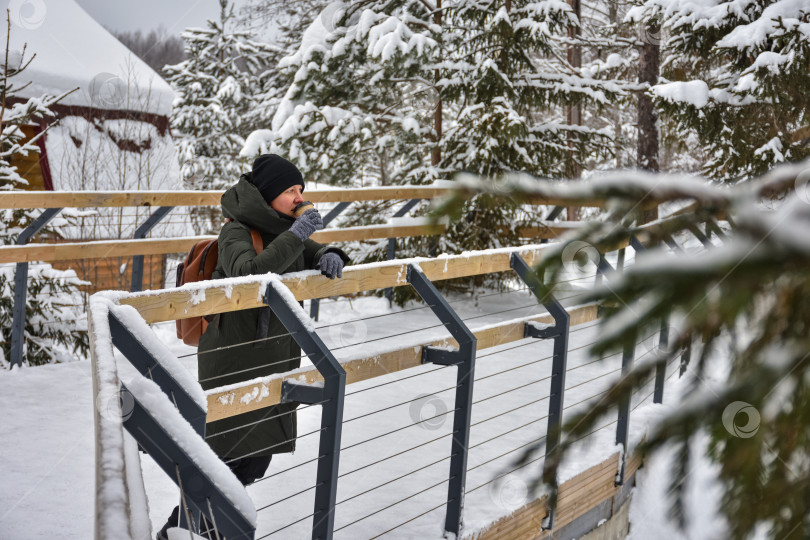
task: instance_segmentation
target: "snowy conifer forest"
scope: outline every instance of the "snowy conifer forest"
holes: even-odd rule
[[[522,231],[547,227],[555,220],[578,224],[569,234],[551,241],[535,269],[541,302],[567,286],[572,267],[590,266],[589,283],[577,301],[598,303],[600,323],[587,354],[596,359],[616,355],[666,327],[668,340],[609,387],[600,402],[568,412],[560,428],[560,455],[535,469],[526,489],[542,490],[580,449],[576,443],[648,385],[662,367],[681,357],[680,401],[652,420],[634,449],[652,464],[647,477],[665,507],[660,538],[810,539],[810,186],[810,0],[361,0],[217,0],[219,16],[182,32],[183,60],[157,68],[137,106],[144,117],[165,116],[167,130],[123,120],[115,126],[147,150],[136,158],[114,149],[102,158],[117,162],[121,182],[108,190],[157,190],[222,191],[232,186],[260,154],[280,154],[299,167],[309,190],[407,186],[451,187],[449,196],[416,204],[410,216],[446,226],[444,234],[398,238],[395,258],[432,258],[533,244]],[[49,50],[13,46],[14,33],[28,34],[11,1],[6,19],[0,90],[0,193],[31,189],[18,160],[42,153],[47,138],[81,147],[81,173],[97,180],[89,138],[77,142],[76,120],[58,119],[60,107],[96,107],[99,100],[77,101],[86,88],[58,88],[58,74],[33,82],[26,75]],[[73,271],[36,261],[29,268],[22,367],[10,364],[16,265],[0,263],[0,386],[14,392],[10,377],[24,377],[45,364],[89,363],[88,284]],[[515,279],[509,271],[442,280],[440,290],[473,314],[482,298],[515,291]],[[347,297],[352,309],[370,318],[414,310],[420,299],[411,287],[397,287],[385,303],[381,291]],[[333,221],[333,229],[390,224],[400,218],[396,201],[376,200],[353,203]],[[224,224],[220,207],[194,207],[161,230],[168,236],[217,235]],[[84,231],[104,212],[66,209],[41,230],[46,239]],[[0,209],[0,246],[11,246],[41,214],[40,209]],[[353,265],[385,262],[391,245],[386,240],[342,242]],[[756,432],[729,438],[728,403],[744,403],[756,412]],[[163,31],[129,36],[153,65]],[[703,499],[688,482],[692,474],[708,484],[716,507],[709,517],[697,510]],[[100,189],[73,169],[74,180],[54,190]],[[512,463],[526,465],[543,451],[538,443],[528,444]],[[87,133],[112,133],[108,119],[82,121]],[[136,221],[118,212],[119,238],[131,237]],[[179,359],[196,354],[178,341],[168,346]],[[339,299],[331,298],[324,312],[341,320]],[[171,255],[166,288],[172,287],[179,256]],[[0,431],[4,439],[26,422],[16,421]],[[11,490],[0,488],[0,502],[12,504]],[[20,534],[19,522],[7,522],[7,534]],[[142,83],[143,74],[130,66],[131,81]],[[0,509],[0,537],[9,516]],[[174,339],[164,326],[157,335]],[[146,174],[150,182],[128,183]]]

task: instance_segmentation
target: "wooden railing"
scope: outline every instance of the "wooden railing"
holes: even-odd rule
[[[81,208],[151,206],[219,206],[223,191],[90,191],[68,192],[36,191],[0,192],[0,208],[26,209],[31,208],[64,208],[68,207]],[[430,199],[449,194],[454,190],[450,187],[418,186],[390,186],[386,187],[319,189],[305,190],[305,198],[314,203],[412,199]],[[525,203],[535,205],[564,206],[570,202],[568,199],[553,197],[531,196],[525,199]],[[595,199],[579,201],[578,206],[604,207],[605,201]]]
[[[0,193],[0,209],[96,208],[182,206],[219,206],[223,191],[148,191],[114,192],[91,191],[73,192],[34,192],[21,191]],[[40,261],[51,262],[70,260],[169,254],[186,252],[198,241],[213,237],[196,236],[172,238],[125,239],[71,242],[56,244],[33,244],[17,246],[0,246],[0,263],[14,263]],[[431,199],[451,193],[451,188],[424,186],[394,186],[390,187],[354,188],[306,191],[306,199],[316,203],[334,203],[385,200]],[[320,230],[313,234],[312,239],[322,243],[328,243],[425,236],[443,234],[446,230],[446,224],[431,224],[377,225]],[[552,239],[579,226],[579,222],[550,222],[542,226],[526,227],[519,230],[520,237],[530,239]],[[562,205],[565,200],[535,196],[526,200],[527,204]],[[602,206],[602,201],[585,201],[581,206]]]
[[[119,303],[134,306],[147,323],[153,323],[264,306],[262,294],[266,287],[266,278],[257,277],[226,287],[214,281],[202,282],[193,287],[176,288],[157,292],[132,293],[119,299]],[[281,276],[281,280],[299,301],[351,294],[406,285],[405,277],[410,260],[396,260],[389,263],[378,263],[345,268],[341,280],[331,280],[319,274]],[[507,271],[511,271],[510,258],[512,253],[517,252],[530,264],[534,264],[545,247],[535,245],[467,255],[450,256],[434,259],[416,260],[428,279],[435,281]],[[208,395],[208,422],[267,407],[279,403],[284,375],[268,377],[264,382],[247,384],[238,388]],[[359,358],[343,364],[347,374],[347,384],[385,375],[420,365],[422,361],[422,348],[434,345],[458,345],[452,338],[434,342],[408,346],[369,358]],[[531,320],[541,323],[553,322],[548,314],[495,325],[476,333],[479,349],[493,347],[522,339],[525,323]],[[596,305],[578,307],[570,313],[572,326],[597,319]],[[304,376],[309,383],[323,380],[315,369],[303,373],[297,372],[291,379]],[[252,393],[257,387],[262,398],[243,403],[240,399],[242,395]],[[191,298],[203,300],[196,303]]]
[[[17,191],[0,193],[0,208],[14,208],[18,209],[37,208],[64,208],[68,207],[81,208],[151,206],[219,206],[223,191],[129,191],[125,192],[109,191],[53,192]],[[306,199],[314,203],[331,202],[348,202],[405,199],[429,199],[449,193],[450,188],[423,186],[399,186],[397,187],[362,188],[351,188],[328,190],[309,190],[305,192]]]

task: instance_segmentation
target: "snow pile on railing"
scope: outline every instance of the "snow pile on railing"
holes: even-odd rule
[[[91,296],[89,310],[92,328],[92,350],[97,440],[96,452],[97,474],[96,517],[98,538],[140,538],[139,531],[149,531],[148,511],[145,505],[137,503],[145,498],[136,446],[125,443],[123,420],[128,411],[122,411],[120,401],[120,382],[108,318],[110,314],[115,315],[168,373],[185,389],[189,396],[205,410],[207,403],[202,388],[171,352],[154,334],[133,307],[117,305],[116,300],[122,293],[102,293]],[[168,397],[155,383],[139,374],[124,383],[134,399],[149,412],[154,419],[247,520],[255,526],[256,510],[244,487],[182,415]]]
[[[156,383],[144,377],[138,377],[126,383],[127,388],[133,396],[137,400],[201,470],[245,518],[255,527],[257,518],[255,506],[241,483],[223,461],[219,458],[205,441],[182,416],[174,405]]]
[[[95,399],[94,415],[96,438],[96,515],[95,537],[100,538],[118,538],[123,539],[137,537],[132,525],[145,519],[148,524],[148,515],[138,516],[132,514],[131,499],[139,500],[146,495],[141,484],[141,493],[135,494],[131,492],[136,486],[130,486],[127,465],[134,462],[126,457],[127,448],[122,421],[123,414],[119,400],[120,386],[114,355],[108,319],[109,309],[114,305],[111,300],[100,295],[93,295],[90,300],[89,310],[93,387]]]
[[[188,370],[184,368],[177,358],[146,323],[134,307],[125,305],[113,305],[108,310],[132,333],[135,338],[149,353],[153,357],[202,409],[206,410],[207,403],[201,386]]]

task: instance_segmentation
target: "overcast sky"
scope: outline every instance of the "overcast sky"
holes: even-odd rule
[[[157,28],[162,24],[170,34],[178,35],[188,26],[204,27],[207,19],[216,19],[219,15],[219,5],[218,0],[76,0],[79,5],[96,20],[106,27],[114,31],[128,31],[141,30],[146,31]]]

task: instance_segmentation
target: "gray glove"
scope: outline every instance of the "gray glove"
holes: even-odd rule
[[[305,212],[298,218],[293,223],[289,230],[299,238],[302,242],[308,238],[317,230],[323,229],[324,225],[320,213],[314,208]]]
[[[342,278],[342,270],[344,266],[344,262],[339,255],[333,252],[328,252],[322,255],[317,266],[321,269],[321,273],[330,279],[334,279],[335,277]]]

